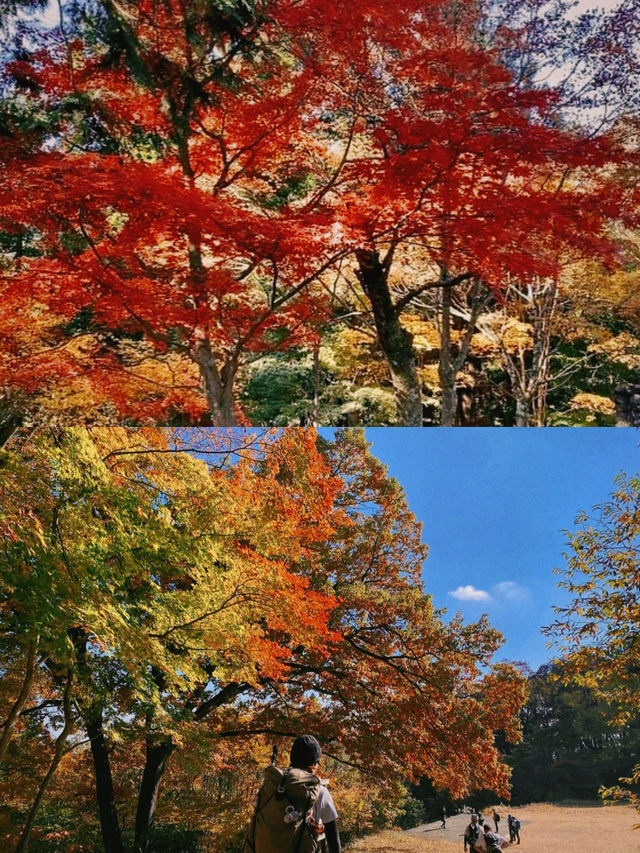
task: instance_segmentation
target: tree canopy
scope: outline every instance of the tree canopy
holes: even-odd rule
[[[212,773],[254,762],[268,741],[280,743],[304,731],[314,730],[331,759],[366,776],[405,779],[426,775],[458,797],[479,785],[507,793],[509,772],[494,742],[495,731],[517,741],[524,685],[518,670],[491,660],[502,639],[484,618],[470,625],[435,610],[421,580],[426,548],[401,488],[369,450],[361,432],[342,431],[329,443],[312,431],[242,431],[78,429],[37,432],[4,453],[0,502],[5,543],[1,558],[2,744],[0,779],[8,804],[4,831],[11,840],[19,828],[25,850],[31,827],[39,828],[38,809],[66,765],[79,767],[91,755],[102,841],[107,852],[149,848],[163,779],[176,775],[201,781],[203,764]],[[21,788],[22,766],[37,737],[50,768]],[[123,756],[136,758],[124,777]]]
[[[436,295],[437,376],[443,424],[456,419],[459,381],[483,307],[509,303],[509,284],[558,283],[576,264],[594,262],[609,270],[629,259],[611,227],[635,229],[637,208],[631,89],[614,74],[607,88],[617,108],[598,131],[568,118],[579,103],[575,78],[555,88],[539,83],[535,72],[572,48],[583,50],[575,65],[584,71],[584,44],[563,29],[553,45],[550,22],[561,14],[557,4],[544,4],[535,50],[517,2],[510,28],[474,0],[453,5],[436,0],[353,4],[348,8],[317,0],[296,4],[275,0],[251,4],[87,2],[61,3],[59,25],[48,29],[21,21],[3,67],[1,220],[5,267],[2,375],[11,414],[42,409],[47,415],[102,423],[114,418],[230,425],[251,417],[240,398],[252,365],[279,354],[287,365],[301,352],[315,354],[315,399],[306,421],[320,422],[318,351],[345,322],[372,340],[385,361],[384,385],[392,395],[395,423],[423,425],[424,382],[413,322],[424,319],[423,300]],[[583,40],[600,39],[630,66],[635,55],[634,28],[625,15],[580,20]],[[603,83],[589,78],[578,90],[594,109]],[[535,395],[507,370],[513,393],[521,404]],[[533,359],[540,386],[548,382],[549,366]],[[467,318],[457,304],[462,293],[471,301]],[[534,341],[522,351],[528,363],[540,345]]]

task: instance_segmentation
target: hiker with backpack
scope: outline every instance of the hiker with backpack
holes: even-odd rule
[[[500,815],[495,808],[492,811],[492,815],[495,827],[495,831],[498,835],[499,829]]]
[[[498,833],[492,832],[489,825],[485,823],[484,828],[484,837],[483,837],[486,853],[500,853],[506,847],[510,846],[510,842],[500,835]]]
[[[478,847],[482,834],[482,829],[478,821],[478,814],[471,814],[471,821],[467,826],[464,833],[464,851],[466,852],[468,847],[469,853],[476,853],[474,852],[480,848]]]
[[[517,843],[520,844],[520,822],[514,815],[508,814],[508,824],[510,839],[512,843],[517,840]]]
[[[341,853],[341,845],[337,822],[338,815],[332,797],[326,786],[316,774],[322,754],[322,750],[316,738],[310,735],[302,735],[294,741],[291,749],[289,766],[284,770],[275,765],[276,749],[271,765],[264,771],[265,780],[257,796],[255,810],[244,841],[243,853]]]

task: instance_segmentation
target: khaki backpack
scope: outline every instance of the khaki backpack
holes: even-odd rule
[[[268,766],[264,772],[265,780],[257,796],[255,811],[244,842],[243,853],[317,853],[321,848],[325,835],[318,834],[309,820],[312,808],[318,797],[321,779],[306,771],[291,767],[284,770],[275,766]]]

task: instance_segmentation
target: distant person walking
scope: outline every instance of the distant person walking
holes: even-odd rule
[[[482,834],[482,830],[478,820],[478,815],[472,813],[470,822],[467,826],[464,833],[464,852],[469,851],[469,853],[475,853],[475,851],[479,849],[478,846]]]
[[[500,815],[496,810],[495,807],[492,811],[492,815],[495,827],[495,832],[499,834],[499,829]]]
[[[517,840],[517,843],[520,844],[520,822],[514,815],[508,814],[508,824],[510,839],[512,843]]]
[[[447,818],[445,806],[444,808],[444,805],[441,810],[441,827],[439,828],[446,829],[446,816]]]

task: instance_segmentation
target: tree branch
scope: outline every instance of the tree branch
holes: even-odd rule
[[[396,318],[400,314],[403,308],[415,298],[428,289],[443,288],[451,288],[467,280],[473,279],[477,273],[471,272],[465,272],[453,277],[442,280],[442,279],[428,282],[410,291],[399,300],[394,307],[394,311]]]

